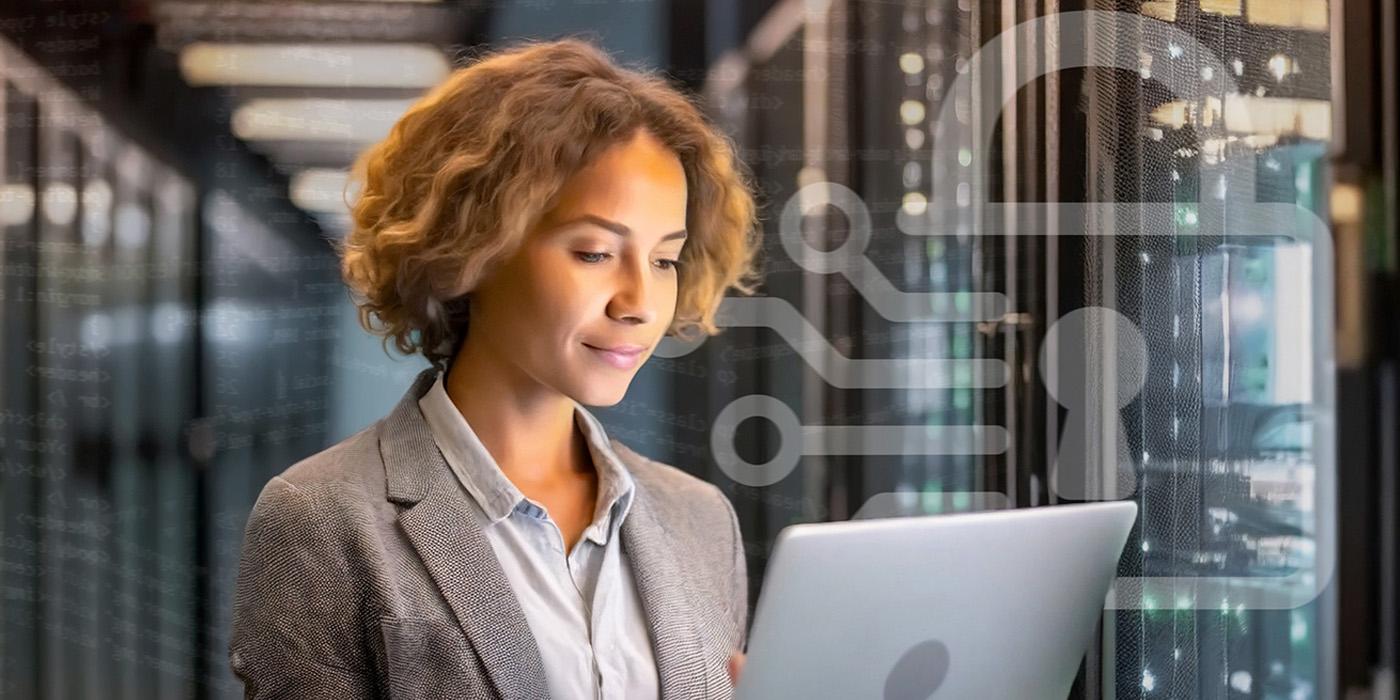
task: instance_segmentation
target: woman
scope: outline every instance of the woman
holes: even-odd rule
[[[757,244],[753,199],[729,141],[707,124],[695,107],[658,77],[622,68],[585,41],[532,42],[476,60],[426,95],[354,167],[362,188],[353,209],[353,229],[339,249],[344,277],[357,296],[362,326],[431,361],[386,418],[270,479],[249,516],[236,590],[229,662],[251,697],[705,698],[730,696],[746,635],[748,603],[744,549],[734,510],[718,488],[612,441],[584,405],[614,405],[663,335],[717,334],[713,316],[727,289],[753,293]]]

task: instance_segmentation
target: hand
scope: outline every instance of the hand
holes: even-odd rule
[[[747,656],[741,652],[736,651],[731,653],[728,664],[728,670],[732,685],[737,685],[739,675],[742,671]]]

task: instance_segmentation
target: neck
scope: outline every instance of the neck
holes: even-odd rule
[[[468,337],[449,366],[444,382],[448,396],[503,472],[517,487],[544,486],[578,478],[581,473],[591,473],[593,469],[584,435],[575,423],[575,407],[572,399],[537,383],[520,371],[514,364],[502,361],[486,348],[477,348]]]

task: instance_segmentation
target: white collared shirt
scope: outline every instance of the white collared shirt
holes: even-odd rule
[[[442,370],[433,385],[419,400],[419,406],[446,461],[470,496],[481,528],[493,548],[521,606],[540,651],[552,697],[560,700],[579,698],[603,700],[659,697],[659,680],[644,611],[619,534],[634,494],[633,478],[612,449],[600,421],[575,401],[575,422],[585,436],[598,477],[598,496],[592,521],[567,556],[561,531],[542,505],[524,496],[507,478],[446,393]]]

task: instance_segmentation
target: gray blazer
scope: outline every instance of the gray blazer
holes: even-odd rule
[[[266,483],[247,521],[235,592],[229,659],[249,698],[529,698],[549,697],[539,649],[490,544],[473,519],[466,495],[439,451],[416,402],[436,377],[432,368],[422,372],[388,415],[343,441],[297,463]],[[611,444],[637,482],[632,508],[620,531],[647,617],[664,699],[732,697],[726,659],[745,644],[748,612],[747,575],[741,535],[732,505],[717,487],[670,466],[645,458],[613,439]]]

